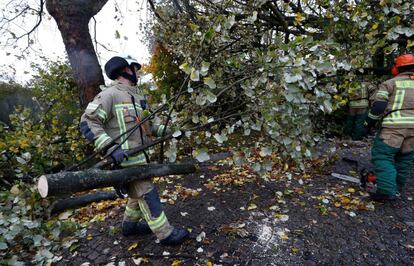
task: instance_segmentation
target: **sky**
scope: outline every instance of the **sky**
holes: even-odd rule
[[[149,58],[149,53],[141,32],[139,29],[146,21],[149,17],[149,11],[147,7],[147,1],[110,0],[95,17],[96,21],[96,38],[98,42],[108,48],[108,51],[100,45],[97,46],[98,58],[102,67],[108,59],[115,55],[129,54],[133,56],[140,62],[148,62]],[[61,60],[65,59],[66,54],[63,42],[55,21],[48,13],[44,18],[40,26],[34,34],[35,43],[31,46],[27,58],[23,60],[19,60],[15,57],[22,54],[22,49],[26,47],[27,43],[27,39],[21,40],[16,47],[1,47],[0,54],[0,74],[5,73],[13,78],[17,83],[24,83],[30,80],[33,73],[30,66],[32,62],[41,62],[40,56],[45,56],[51,60]],[[16,33],[20,30],[30,28],[34,23],[34,17],[27,17],[25,21],[20,21],[11,26],[16,28]],[[92,38],[94,37],[95,22],[92,19],[89,25]],[[11,0],[0,0],[0,7],[4,7]],[[116,31],[120,33],[120,39],[115,39]],[[13,72],[10,67],[15,68],[15,76]],[[120,12],[115,12],[116,8]],[[119,19],[114,18],[116,15]]]

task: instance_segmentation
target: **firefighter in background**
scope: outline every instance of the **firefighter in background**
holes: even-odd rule
[[[395,63],[395,67],[398,73],[395,77],[380,84],[378,91],[373,96],[373,102],[366,123],[368,129],[374,126],[377,122],[381,123],[381,128],[375,139],[371,151],[377,185],[377,192],[371,195],[371,199],[379,201],[393,200],[402,190],[406,181],[411,175],[412,164],[414,159],[414,55],[410,54],[404,54],[396,58]]]
[[[346,135],[351,136],[352,140],[362,140],[365,135],[365,130],[364,123],[368,114],[369,101],[368,94],[368,84],[364,82],[356,84],[356,87],[350,90],[350,98],[348,103],[349,107],[348,114],[345,122],[344,133]]]
[[[149,159],[145,152],[128,157],[126,151],[142,145],[151,138],[151,127],[145,123],[131,134],[125,134],[112,145],[108,145],[111,141],[135,126],[143,116],[144,111],[147,105],[142,93],[137,87],[137,71],[142,67],[136,60],[130,57],[122,57],[114,56],[105,65],[105,71],[107,76],[115,82],[98,94],[92,102],[90,102],[81,118],[80,128],[83,135],[94,144],[96,149],[111,155],[112,159],[121,167],[128,167],[148,163]],[[151,180],[140,180],[126,184],[125,189],[129,196],[122,223],[122,234],[127,235],[140,235],[153,232],[159,240],[161,244],[170,245],[180,244],[188,238],[189,234],[187,230],[171,226],[162,208],[157,190]]]

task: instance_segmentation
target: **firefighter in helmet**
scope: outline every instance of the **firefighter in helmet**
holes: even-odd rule
[[[145,144],[149,139],[153,131],[147,121],[131,134],[124,134],[139,122],[147,105],[144,97],[137,87],[137,71],[142,67],[136,60],[129,56],[124,57],[114,56],[106,63],[104,68],[107,76],[114,82],[97,95],[94,100],[90,102],[81,118],[80,128],[83,135],[94,144],[96,149],[111,155],[112,159],[121,167],[128,167],[148,163],[149,159],[144,152],[128,157],[126,151]],[[171,226],[162,208],[157,190],[153,183],[149,180],[132,181],[124,186],[128,196],[128,200],[124,214],[122,225],[122,231],[124,235],[140,235],[153,232],[159,240],[161,244],[170,245],[180,244],[188,238],[190,234],[187,230]],[[108,145],[115,140],[114,145]],[[116,140],[119,135],[123,136]]]
[[[371,198],[378,201],[393,200],[401,192],[406,181],[411,175],[412,164],[414,157],[414,55],[410,54],[404,54],[397,57],[395,61],[395,67],[393,71],[394,77],[380,84],[378,91],[373,96],[373,103],[370,109],[366,122],[367,128],[371,128],[379,121],[381,128],[374,141],[374,143],[371,151],[374,168],[374,172],[377,178],[377,189],[376,193],[371,194]]]

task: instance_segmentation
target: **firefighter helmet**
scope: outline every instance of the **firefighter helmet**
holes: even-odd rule
[[[115,80],[119,75],[121,70],[129,65],[128,61],[125,58],[117,56],[114,56],[106,63],[104,67],[106,75],[112,80]]]
[[[130,55],[125,55],[123,56],[122,56],[128,63],[131,66],[135,66],[137,71],[138,70],[141,69],[141,64],[139,64],[137,60]]]
[[[397,68],[410,65],[414,65],[414,55],[412,54],[405,54],[398,56],[395,61],[395,64],[396,68]]]

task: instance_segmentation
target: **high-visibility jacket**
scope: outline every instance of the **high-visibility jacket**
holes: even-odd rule
[[[385,112],[381,115],[375,115],[370,112],[369,117],[377,120],[382,116],[383,118],[382,123],[382,127],[391,128],[414,128],[414,72],[404,72],[391,79],[381,83],[378,90],[373,97],[373,101],[384,101],[388,102]]]
[[[353,89],[352,93],[350,94],[349,105],[350,108],[366,108],[369,106],[368,89],[368,84],[364,83],[363,83],[357,88]]]
[[[142,113],[146,103],[143,96],[136,87],[131,86],[115,81],[111,86],[105,89],[96,96],[93,101],[89,103],[84,113],[81,118],[81,122],[80,126],[82,132],[85,137],[94,143],[96,150],[109,149],[108,144],[118,136],[124,133],[135,126],[142,118]],[[151,131],[147,122],[142,125],[142,129],[137,129],[129,136],[129,132],[114,142],[118,144],[122,142],[121,149],[128,150],[137,147],[148,141],[151,135]],[[145,163],[146,161],[144,153],[141,153],[135,156],[131,156],[120,164],[125,167]]]

